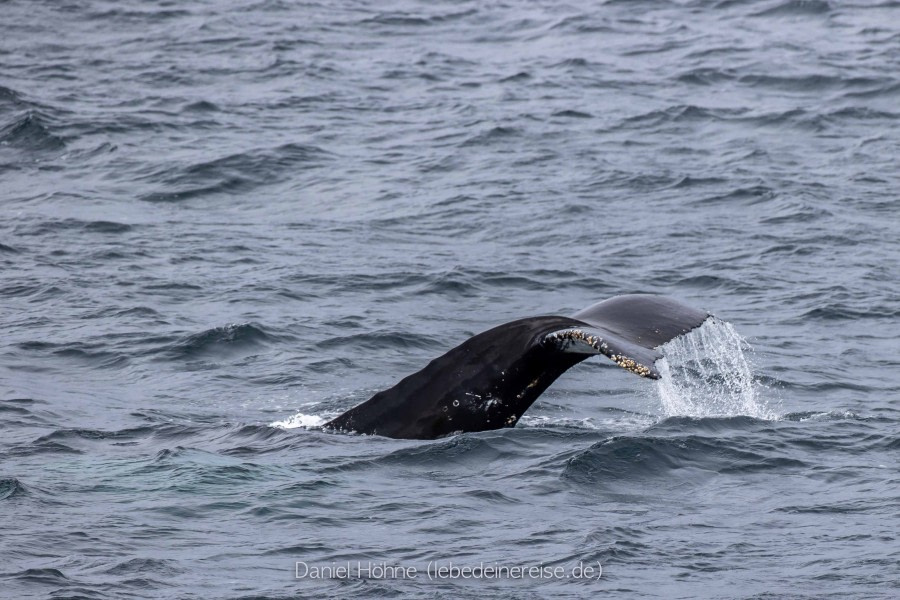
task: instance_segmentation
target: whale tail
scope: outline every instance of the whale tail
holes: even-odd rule
[[[554,316],[533,317],[509,322],[474,336],[431,362],[427,366],[325,424],[328,429],[400,438],[431,439],[462,431],[478,431],[513,426],[543,391],[567,369],[593,355],[605,355],[621,367],[643,377],[659,379],[655,363],[661,356],[658,347],[702,324],[711,315],[662,296],[637,294],[615,297],[586,308],[572,317]]]
[[[592,326],[586,330],[586,340],[582,342],[579,329],[551,333],[546,336],[545,343],[564,343],[560,350],[588,354],[603,354],[621,367],[643,377],[659,379],[660,375],[655,366],[656,361],[662,358],[658,347],[699,326],[712,315],[707,312],[692,308],[666,297],[646,294],[634,294],[619,296],[600,302],[578,312],[572,317]],[[568,341],[572,335],[580,340],[575,345]]]

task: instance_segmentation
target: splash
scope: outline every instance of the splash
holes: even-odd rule
[[[720,417],[743,415],[766,420],[777,419],[777,414],[760,395],[763,385],[754,377],[752,365],[747,356],[750,346],[737,332],[731,324],[712,317],[700,327],[663,345],[660,349],[665,357],[656,364],[661,377],[657,384],[657,390],[665,416]]]

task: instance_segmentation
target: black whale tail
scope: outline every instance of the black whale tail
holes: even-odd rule
[[[662,296],[637,294],[615,297],[586,308],[572,317],[542,316],[512,321],[474,336],[401,381],[327,423],[324,428],[344,431],[414,439],[431,439],[462,431],[478,431],[513,426],[543,391],[566,370],[592,355],[605,355],[621,367],[643,377],[659,379],[655,364],[661,357],[659,346],[701,325],[711,315]]]

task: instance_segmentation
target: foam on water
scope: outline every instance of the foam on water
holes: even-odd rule
[[[327,420],[321,416],[301,413],[297,413],[283,420],[271,422],[269,426],[285,429],[304,428],[308,428],[317,427],[323,425]]]
[[[742,415],[771,420],[777,418],[777,414],[761,396],[762,385],[754,376],[752,364],[747,355],[751,348],[730,323],[712,317],[700,327],[663,345],[660,349],[665,357],[656,364],[661,376],[657,383],[657,390],[664,416],[725,417]]]
[[[641,431],[653,424],[653,418],[648,416],[635,413],[627,413],[615,418],[596,419],[589,417],[580,419],[576,418],[557,417],[524,414],[518,423],[518,427],[531,427],[535,428],[550,427],[565,427],[575,429],[582,429],[598,431]]]

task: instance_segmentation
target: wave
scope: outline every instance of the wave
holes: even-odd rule
[[[830,3],[824,0],[790,0],[786,1],[778,1],[775,5],[758,12],[752,14],[751,16],[760,17],[800,16],[812,16],[828,14],[832,11],[832,7]]]
[[[593,115],[587,112],[570,109],[558,111],[552,113],[552,117],[566,118],[585,119],[589,119],[593,118]]]
[[[662,437],[650,436],[622,436],[603,441],[580,453],[566,463],[561,477],[567,480],[620,492],[646,486],[650,480],[677,478],[680,487],[692,487],[716,474],[745,474],[763,472],[792,473],[809,467],[804,461],[777,453],[773,445],[764,452],[740,446],[740,441],[695,435]],[[650,485],[660,486],[658,482]]]
[[[123,575],[140,574],[148,572],[153,572],[158,575],[177,575],[185,571],[179,566],[177,561],[170,559],[134,558],[119,562],[103,571],[103,573],[111,575]]]
[[[228,155],[211,161],[192,164],[185,167],[177,167],[173,170],[170,165],[143,176],[143,180],[161,183],[162,189],[143,196],[143,200],[153,202],[163,202],[178,201],[218,194],[244,194],[256,188],[280,182],[290,177],[296,177],[299,169],[309,169],[321,167],[333,160],[333,156],[328,152],[315,146],[292,143],[282,145],[272,149],[262,149]]]
[[[7,500],[17,497],[27,496],[29,494],[28,489],[21,481],[15,478],[2,478],[0,481],[0,501]]]
[[[77,360],[96,368],[110,368],[122,366],[128,362],[128,357],[109,348],[108,340],[104,339],[96,341],[83,341],[59,343],[44,342],[35,340],[17,343],[17,348],[30,353],[36,353],[44,355],[50,354],[57,357]],[[48,290],[44,290],[41,295],[47,295]]]
[[[667,124],[674,124],[723,120],[739,116],[746,111],[739,109],[722,109],[704,108],[699,106],[679,104],[662,109],[656,109],[626,118],[621,122],[620,127],[628,129],[638,126],[645,128],[655,128]]]
[[[33,584],[52,586],[60,586],[64,588],[72,584],[72,581],[60,570],[53,568],[31,568],[20,571],[3,575],[8,578],[15,581]]]
[[[150,462],[154,464],[172,464],[186,457],[189,463],[196,452],[205,456],[246,457],[284,451],[317,443],[312,440],[291,435],[283,428],[259,424],[236,424],[217,422],[202,425],[159,421],[160,416],[150,416],[147,425],[116,430],[58,427],[46,422],[40,423],[42,429],[55,428],[29,441],[8,443],[0,453],[7,458],[65,454],[75,455],[116,454],[130,454],[138,447],[143,455],[155,449],[155,456]],[[35,427],[35,423],[24,423],[22,431]],[[66,419],[57,415],[53,422],[58,423]],[[227,464],[236,464],[229,457]],[[191,446],[204,448],[199,450]]]
[[[522,137],[524,132],[521,128],[515,127],[497,125],[487,129],[468,138],[462,142],[461,147],[482,146],[488,146],[496,144],[506,144],[510,139]]]
[[[822,306],[818,306],[805,312],[802,316],[803,320],[822,321],[838,321],[868,319],[892,320],[900,316],[900,309],[890,306],[870,306],[863,308],[856,308],[843,303],[829,303]]]
[[[681,82],[690,84],[708,86],[734,80],[737,77],[733,69],[723,69],[712,67],[697,67],[684,72],[676,76],[676,80]]]
[[[86,220],[71,218],[64,219],[46,219],[18,228],[16,232],[20,235],[31,236],[43,236],[58,233],[85,233],[118,234],[127,233],[134,230],[135,226],[125,223],[106,220]]]
[[[760,219],[760,224],[771,225],[775,225],[795,223],[810,223],[820,219],[825,219],[833,216],[832,212],[823,208],[806,204],[788,206],[777,214]]]
[[[774,189],[765,185],[755,185],[751,186],[744,186],[735,188],[727,192],[705,197],[692,201],[693,204],[712,204],[725,203],[730,204],[738,202],[748,206],[760,203],[765,203],[776,198],[777,195]]]
[[[894,79],[883,77],[882,78],[817,74],[798,75],[748,74],[737,78],[738,83],[756,88],[768,88],[785,91],[798,92],[818,92],[858,88],[875,89],[882,89],[895,83]]]
[[[442,337],[430,335],[418,334],[402,331],[394,331],[378,332],[373,332],[327,338],[317,343],[316,347],[322,349],[329,349],[345,347],[349,347],[359,350],[369,350],[384,351],[390,348],[398,348],[419,349],[432,351],[441,349],[446,343]]]
[[[159,352],[166,358],[170,360],[182,360],[200,357],[215,356],[223,357],[232,354],[254,350],[270,342],[278,340],[279,336],[272,334],[260,325],[251,323],[242,323],[215,327],[198,333],[188,335],[180,340],[163,348]]]
[[[446,23],[460,20],[476,14],[478,11],[473,9],[428,16],[401,12],[397,12],[381,13],[372,17],[367,18],[361,21],[362,24],[367,24],[386,25],[408,27],[416,27],[427,26]]]
[[[0,128],[0,160],[9,165],[20,165],[26,163],[33,163],[35,159],[39,157],[46,158],[61,153],[67,147],[63,138],[53,133],[48,123],[48,118],[36,111],[29,111]]]
[[[10,88],[0,85],[0,105],[7,105],[3,108],[9,108],[16,109],[27,105],[27,103],[18,92]]]

